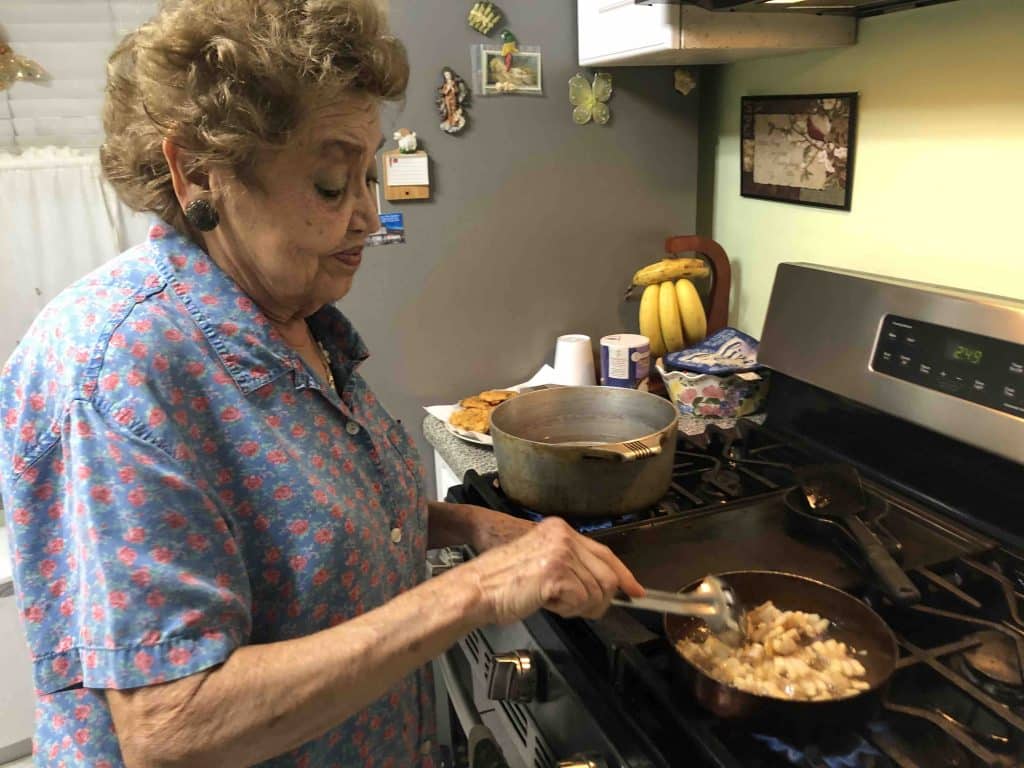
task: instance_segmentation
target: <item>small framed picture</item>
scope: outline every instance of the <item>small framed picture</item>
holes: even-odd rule
[[[741,97],[741,196],[845,210],[851,210],[857,104],[857,93],[836,93],[832,94],[763,96]]]
[[[483,44],[473,47],[474,91],[483,96],[506,94],[543,95],[542,55],[538,46],[521,46],[514,52],[506,55],[502,51],[501,45]]]

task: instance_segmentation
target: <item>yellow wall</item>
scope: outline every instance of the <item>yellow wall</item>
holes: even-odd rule
[[[848,49],[789,56],[724,66],[706,81],[702,188],[714,203],[700,218],[737,265],[731,322],[756,334],[760,332],[777,263],[785,261],[808,261],[953,286],[1024,299],[1024,0],[960,0],[952,3],[866,19],[860,23],[858,43]],[[744,198],[739,195],[739,111],[741,95],[827,92],[859,91],[860,97],[850,213]]]

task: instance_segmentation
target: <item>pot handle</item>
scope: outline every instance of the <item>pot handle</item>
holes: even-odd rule
[[[583,457],[589,458],[627,462],[659,455],[662,451],[661,435],[655,435],[638,440],[628,441],[620,443],[613,443],[590,446],[584,450]]]

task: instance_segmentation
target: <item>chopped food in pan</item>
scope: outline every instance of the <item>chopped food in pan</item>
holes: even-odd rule
[[[737,648],[724,643],[708,632],[700,632],[697,637],[678,641],[677,648],[684,658],[717,681],[756,695],[789,700],[824,701],[849,697],[869,689],[865,667],[857,657],[861,654],[847,644],[823,637],[830,625],[829,620],[813,613],[779,610],[770,600],[746,613],[746,636],[744,644]]]

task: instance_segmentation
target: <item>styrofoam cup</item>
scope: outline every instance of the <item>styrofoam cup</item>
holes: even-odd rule
[[[589,336],[581,334],[568,334],[557,337],[554,360],[554,383],[572,386],[594,385],[596,382],[592,344]]]

